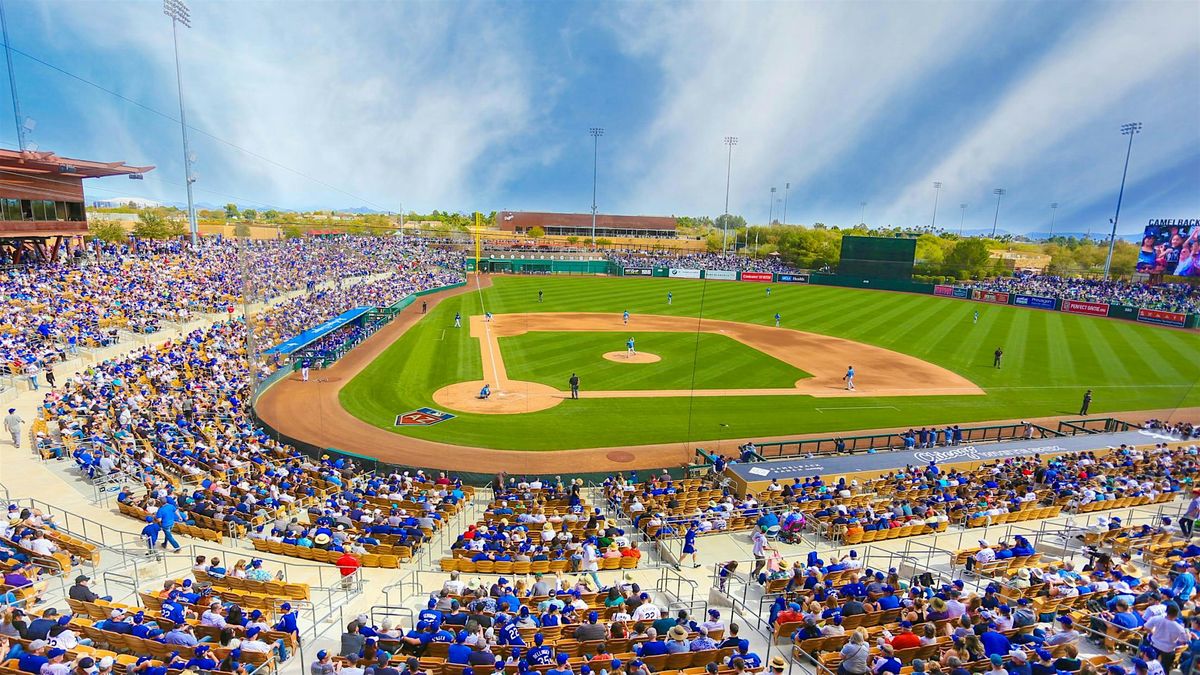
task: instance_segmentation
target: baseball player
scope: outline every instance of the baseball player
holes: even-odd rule
[[[979,317],[979,311],[975,309],[973,316],[973,324],[977,324]]]
[[[579,399],[579,390],[580,380],[577,374],[573,373],[569,379],[569,384],[571,392],[571,399]]]
[[[774,323],[775,327],[779,327],[781,322],[781,315],[777,312],[774,316]]]
[[[306,382],[309,381],[310,361],[308,360],[304,360],[301,365],[302,365],[301,371],[302,377],[302,381]]]
[[[855,390],[854,381],[855,372],[853,366],[849,366],[847,371],[843,378],[846,382],[846,389],[851,391]]]
[[[673,299],[673,294],[670,290],[669,292],[668,290],[667,299],[669,307],[672,303]]]
[[[485,322],[491,322],[492,320],[492,313],[489,311],[485,311]]]
[[[461,313],[456,312],[454,319],[454,327],[461,328]]]
[[[1001,363],[1003,355],[1003,350],[999,346],[994,353],[994,359],[993,366],[998,369],[1001,368]]]
[[[627,347],[627,356],[636,356],[635,343],[635,339],[631,336],[627,341],[626,345]]]
[[[539,289],[538,294],[538,303],[542,303],[543,301],[543,291]]]
[[[770,286],[766,287],[766,296],[770,298],[772,290]]]
[[[626,309],[623,314],[623,321],[625,325],[627,325],[629,321],[630,316],[630,312]]]

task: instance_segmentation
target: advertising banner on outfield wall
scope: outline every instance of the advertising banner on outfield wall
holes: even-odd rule
[[[704,279],[721,280],[737,280],[737,272],[733,270],[704,270]]]
[[[1055,298],[1025,295],[1018,294],[1014,296],[1013,305],[1052,310],[1057,309],[1057,303]]]
[[[949,285],[935,285],[934,287],[933,294],[939,296],[953,297],[955,288]]]
[[[669,277],[674,278],[682,278],[697,279],[701,278],[701,269],[681,268],[669,268]]]
[[[1186,327],[1187,314],[1148,309],[1140,309],[1138,312],[1137,321],[1162,325],[1181,327]]]
[[[653,268],[625,267],[623,270],[623,276],[653,276]]]
[[[768,272],[750,272],[741,272],[740,277],[741,281],[765,283],[769,283],[773,281],[773,274]]]
[[[978,301],[999,304],[1008,304],[1010,294],[1005,292],[997,292],[976,290],[972,290],[971,295],[971,299]]]
[[[1109,310],[1109,305],[1105,303],[1100,303],[1072,300],[1064,300],[1061,308],[1064,312],[1096,316],[1107,317]]]
[[[971,290],[967,288],[963,287],[955,287],[953,290],[953,296],[957,298],[969,299]]]
[[[777,277],[779,282],[786,283],[809,283],[809,274],[779,274]]]

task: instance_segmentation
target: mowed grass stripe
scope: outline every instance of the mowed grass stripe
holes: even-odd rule
[[[1149,345],[1141,336],[1139,332],[1131,330],[1133,323],[1119,326],[1110,332],[1111,343],[1114,352],[1120,355],[1119,360],[1130,374],[1131,380],[1144,382],[1156,373],[1162,373],[1166,362],[1150,350]]]
[[[1135,378],[1132,372],[1121,359],[1121,356],[1113,346],[1117,332],[1116,327],[1101,326],[1101,322],[1111,321],[1107,319],[1087,318],[1079,322],[1082,335],[1081,341],[1089,346],[1096,359],[1095,368],[1098,376],[1101,372],[1116,383],[1127,384],[1135,382]]]

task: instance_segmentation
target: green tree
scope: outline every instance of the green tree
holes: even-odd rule
[[[953,249],[946,255],[943,263],[944,273],[962,279],[977,277],[984,273],[989,263],[989,250],[984,240],[979,238],[968,238],[956,242]]]
[[[545,230],[540,226],[534,226],[527,231],[526,236],[529,238],[536,240],[541,238],[545,236]]]
[[[249,224],[245,222],[238,222],[234,227],[234,236],[241,238],[249,238],[251,233],[251,229]]]
[[[278,211],[270,209],[263,212],[263,218],[269,221],[273,221],[278,219],[280,215]]]
[[[303,230],[298,225],[292,224],[288,224],[283,227],[282,231],[284,238],[291,239],[298,238],[303,236]]]
[[[138,221],[134,226],[132,232],[133,236],[146,239],[166,239],[172,236],[172,229],[168,221],[158,214],[151,211],[146,210],[138,213]]]
[[[241,212],[241,217],[248,221],[255,221],[258,215],[257,211],[253,209],[246,209]]]
[[[609,239],[601,237],[596,239],[596,244],[598,247],[605,248],[611,246],[612,242]]]
[[[185,221],[181,218],[167,218],[167,233],[168,237],[173,238],[181,237],[188,234],[188,227]]]
[[[100,220],[90,220],[88,226],[90,237],[106,242],[113,243],[122,242],[126,240],[128,236],[122,225],[118,221]]]
[[[579,241],[579,236],[571,235],[566,238],[566,242],[571,245],[576,245]]]
[[[239,210],[236,204],[232,203],[227,203],[224,208],[225,216],[228,219],[233,219],[239,217]]]

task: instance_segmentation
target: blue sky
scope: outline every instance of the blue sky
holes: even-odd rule
[[[1056,231],[1102,231],[1113,214],[1125,150],[1120,124],[1140,120],[1145,130],[1135,139],[1121,218],[1123,232],[1138,231],[1149,218],[1200,218],[1200,4],[1193,2],[732,2],[670,3],[248,2],[191,0],[193,27],[179,33],[190,125],[222,140],[193,132],[198,201],[287,208],[371,207],[393,209],[588,211],[591,201],[592,125],[607,129],[599,144],[599,209],[611,213],[718,215],[724,208],[727,134],[740,137],[733,153],[730,210],[754,222],[767,221],[771,187],[789,183],[787,220],[794,223],[854,224],[862,201],[870,224],[927,225],[932,217],[935,179],[942,181],[937,224],[956,228],[965,202],[967,230],[992,226],[995,187],[1006,187],[999,227],[1013,231],[1046,230],[1052,202],[1059,202]],[[169,23],[158,2],[5,0],[13,47],[171,116],[178,115]],[[63,155],[158,166],[142,184],[117,178],[90,182],[90,200],[128,195],[183,202],[183,171],[178,124],[15,54],[14,64],[24,114],[38,121],[30,139]],[[0,96],[0,145],[17,144],[9,99]]]

